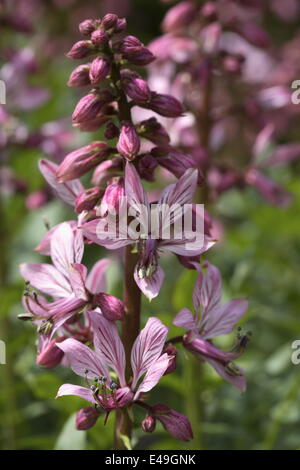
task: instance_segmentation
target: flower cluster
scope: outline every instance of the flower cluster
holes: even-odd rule
[[[234,362],[245,349],[248,337],[239,335],[237,343],[231,351],[223,352],[213,345],[211,339],[218,335],[230,333],[247,308],[247,301],[240,299],[221,305],[221,277],[216,267],[200,262],[200,256],[216,243],[212,221],[207,212],[200,213],[192,198],[203,181],[201,170],[192,156],[183,154],[173,147],[167,130],[152,113],[170,119],[181,118],[184,108],[174,96],[155,91],[135,69],[152,63],[156,57],[138,38],[126,34],[126,21],[114,14],[107,14],[101,19],[84,21],[78,26],[82,39],[73,45],[67,55],[71,59],[84,61],[71,74],[68,84],[73,87],[90,87],[76,106],[72,116],[73,127],[86,132],[95,132],[102,128],[106,140],[95,141],[68,154],[59,165],[45,159],[40,161],[40,170],[49,184],[61,199],[74,208],[77,218],[51,228],[35,250],[51,258],[52,264],[23,264],[20,271],[26,282],[23,301],[25,310],[19,317],[37,324],[39,339],[37,362],[48,369],[63,363],[84,379],[84,386],[65,384],[60,387],[57,396],[78,395],[93,405],[78,411],[76,423],[78,429],[89,429],[103,413],[106,421],[112,411],[117,411],[117,446],[121,446],[123,432],[130,438],[133,417],[128,411],[135,405],[148,412],[140,424],[143,431],[153,432],[158,420],[174,438],[186,441],[194,436],[188,418],[164,404],[149,405],[147,394],[166,375],[176,371],[177,343],[213,366],[220,375],[244,392],[246,386],[243,372]],[[195,315],[184,309],[175,317],[174,324],[188,330],[177,338],[168,338],[168,328],[156,317],[149,318],[144,328],[140,330],[140,298],[142,293],[150,300],[159,295],[165,273],[158,263],[162,252],[174,253],[184,267],[198,271],[194,294]],[[106,258],[97,261],[89,272],[83,261],[84,251],[91,242],[117,251],[124,265],[124,300],[106,293],[105,275],[111,261]],[[142,180],[154,181],[158,174],[163,175],[166,168],[175,176],[175,182],[164,188],[155,207],[160,215],[156,235],[154,239],[146,226],[154,205],[143,187]],[[115,219],[120,218],[120,205],[124,199],[141,224],[137,237],[130,232],[125,236],[107,231],[106,221],[112,212]],[[193,249],[187,247],[185,238],[179,240],[174,229],[184,224],[182,208],[190,204],[192,228],[202,221],[203,238],[194,240]],[[92,170],[91,187],[84,187],[79,178]],[[151,116],[141,120],[134,117],[145,110]],[[169,239],[160,234],[169,223]],[[170,215],[164,208],[174,206],[178,209]],[[181,18],[191,18],[189,9]],[[117,321],[122,324],[122,332],[120,337]],[[126,431],[121,427],[126,420]]]

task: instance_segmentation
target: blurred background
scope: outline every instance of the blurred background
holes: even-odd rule
[[[114,12],[128,18],[128,32],[137,36],[146,44],[161,34],[160,25],[169,5],[156,0],[87,0],[83,2],[75,0],[12,0],[8,2],[0,1],[0,77],[7,85],[7,103],[0,108],[0,149],[1,163],[0,186],[0,259],[1,263],[0,338],[6,345],[6,365],[0,365],[0,449],[109,449],[112,445],[113,415],[104,428],[100,420],[89,432],[75,431],[74,414],[83,404],[81,400],[73,397],[54,400],[58,387],[63,383],[76,380],[72,372],[62,367],[47,371],[36,364],[36,331],[31,324],[19,322],[16,315],[22,312],[21,299],[24,283],[19,274],[19,264],[23,262],[39,262],[43,258],[33,250],[46,231],[45,223],[52,225],[74,218],[73,212],[51,194],[37,168],[38,159],[45,156],[59,161],[68,151],[88,142],[92,136],[72,130],[70,117],[81,91],[67,87],[66,83],[74,64],[64,56],[78,37],[78,23],[87,18],[101,17],[105,12]],[[269,205],[250,187],[241,192],[235,188],[225,192],[208,210],[220,222],[222,239],[206,258],[220,269],[224,280],[224,300],[244,296],[249,298],[250,308],[242,323],[244,329],[252,331],[251,343],[238,363],[247,370],[248,390],[244,395],[222,380],[206,364],[200,365],[180,354],[177,373],[166,376],[151,396],[151,403],[165,402],[188,415],[192,421],[195,437],[190,443],[183,443],[170,438],[160,426],[152,436],[136,430],[136,448],[164,449],[300,449],[300,367],[291,363],[292,342],[300,337],[300,298],[299,294],[300,238],[300,192],[299,161],[295,160],[290,166],[272,170],[276,180],[294,195],[290,207],[284,208]],[[171,334],[179,334],[179,330],[171,326],[172,317],[183,307],[190,307],[195,273],[184,269],[174,257],[163,257],[163,266],[167,273],[160,297],[149,304],[145,299],[143,309],[144,321],[150,315],[157,315],[172,329]],[[300,27],[299,16],[286,23],[270,13],[266,27],[278,45],[292,39]],[[109,273],[109,292],[121,296],[122,281],[117,264]],[[90,265],[105,253],[99,246],[88,250],[85,260]],[[234,340],[234,334],[229,338],[220,338],[218,345],[228,349]],[[296,124],[290,131],[294,140],[300,130]]]

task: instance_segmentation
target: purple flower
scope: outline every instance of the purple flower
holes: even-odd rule
[[[123,177],[114,177],[107,186],[105,192],[101,201],[100,214],[103,218],[109,211],[115,211],[116,215],[118,213],[119,203],[125,195],[124,181]]]
[[[88,407],[80,410],[76,415],[76,428],[79,430],[85,430],[89,429],[94,426],[101,413],[94,407]]]
[[[68,58],[75,59],[80,59],[84,58],[88,56],[92,53],[94,52],[94,46],[92,42],[90,41],[83,40],[75,43],[67,54],[66,54]]]
[[[76,150],[72,152],[65,157],[63,161],[58,168],[56,173],[57,177],[57,181],[60,183],[76,179],[86,173],[91,169],[95,167],[108,156],[111,154],[111,150],[105,142],[94,142],[86,146]]]
[[[191,426],[189,421],[186,416],[167,406],[162,404],[159,404],[152,407],[153,416],[161,422],[166,431],[178,440],[187,441],[191,440],[193,438],[193,434]]]
[[[92,43],[96,45],[101,48],[105,46],[107,44],[109,37],[108,33],[105,30],[101,29],[96,29],[91,35],[91,37]]]
[[[92,121],[97,119],[98,115],[101,111],[101,108],[112,100],[112,94],[106,90],[101,91],[103,92],[97,93],[92,92],[80,99],[74,111],[72,116],[72,120],[74,125],[79,125],[83,123]]]
[[[150,433],[154,432],[154,431],[156,427],[156,418],[150,415],[145,418],[144,419],[141,424],[142,430],[145,432]]]
[[[181,116],[183,113],[183,109],[181,103],[177,99],[170,95],[164,94],[160,94],[152,91],[150,103],[146,106],[152,110],[163,116],[173,118]]]
[[[108,30],[113,28],[117,25],[118,21],[118,17],[116,14],[110,13],[108,14],[107,14],[102,18],[101,25],[104,29]]]
[[[67,395],[77,395],[90,402],[100,409],[104,409],[107,413],[114,409],[121,408],[139,399],[142,393],[150,391],[160,380],[168,366],[169,362],[168,355],[162,353],[168,330],[157,318],[149,318],[145,327],[140,332],[134,343],[131,353],[131,365],[133,376],[131,383],[127,383],[125,377],[125,368],[126,364],[124,347],[120,339],[116,326],[98,313],[90,315],[92,327],[94,334],[94,350],[73,339],[68,339],[58,345],[66,356],[73,371],[78,375],[96,381],[88,388],[67,384],[61,385],[56,397]],[[114,378],[110,377],[109,368],[115,373]]]
[[[91,34],[95,29],[96,25],[95,26],[95,21],[92,19],[88,19],[83,21],[79,24],[79,29],[80,33],[84,36],[90,36]]]
[[[195,160],[189,155],[179,152],[171,146],[166,146],[164,147],[156,147],[151,150],[151,154],[155,157],[156,161],[163,167],[179,178],[185,173],[187,169],[197,167]],[[199,176],[201,179],[201,175],[199,171]]]
[[[151,96],[151,92],[148,85],[146,81],[144,80],[137,74],[128,70],[123,70],[121,75],[122,77],[122,82],[125,93],[134,101],[139,104],[145,104],[150,101]]]
[[[143,137],[149,140],[157,145],[165,145],[167,146],[170,142],[170,138],[165,128],[159,123],[155,117],[153,117],[146,120],[140,122],[137,126],[138,133]]]
[[[243,370],[236,365],[233,361],[241,355],[246,345],[248,339],[247,335],[240,338],[237,344],[231,351],[227,352],[222,351],[215,347],[209,340],[214,337],[230,333],[239,319],[244,315],[248,307],[248,302],[244,299],[235,299],[221,305],[221,278],[219,270],[211,264],[206,263],[207,270],[204,275],[199,264],[196,265],[199,273],[193,293],[194,315],[186,308],[182,309],[176,316],[173,323],[178,326],[186,329],[188,332],[184,337],[183,345],[201,359],[209,363],[216,371],[223,378],[237,387],[243,392],[246,388],[246,383]]]
[[[144,46],[136,37],[132,36],[126,36],[122,41],[120,47],[120,51],[125,59],[132,63],[136,65],[140,65],[142,66],[147,65],[152,62],[155,58],[151,51]]]
[[[120,154],[129,160],[133,160],[138,153],[140,148],[140,140],[135,128],[133,124],[129,122],[123,123],[117,145],[117,149]]]
[[[108,62],[104,59],[100,58],[95,58],[91,64],[89,73],[89,77],[92,84],[97,84],[104,80],[109,73],[110,71],[110,66]]]
[[[189,24],[193,19],[195,15],[196,11],[196,6],[194,2],[190,1],[182,1],[170,9],[165,16],[163,21],[162,26],[163,31],[168,33],[171,32],[175,32],[179,29],[183,28]]]
[[[46,159],[44,159],[39,161],[39,168],[42,174],[48,183],[55,192],[63,201],[72,206],[75,206],[76,199],[79,194],[84,191],[84,187],[78,179],[75,179],[69,182],[58,183],[56,174],[57,176],[58,165],[55,164]]]
[[[89,64],[85,64],[79,66],[74,69],[70,76],[68,83],[69,86],[78,87],[80,87],[85,86],[90,84],[89,72],[90,68]]]
[[[64,336],[56,338],[50,339],[48,336],[40,335],[39,340],[38,349],[37,364],[49,369],[53,368],[60,364],[62,359],[64,355],[63,351],[56,346],[56,344],[65,340],[66,339]]]
[[[39,324],[39,332],[46,334],[51,333],[51,337],[62,326],[76,315],[85,311],[91,311],[99,309],[99,301],[105,288],[105,282],[104,273],[111,261],[104,259],[96,263],[88,275],[87,269],[81,262],[83,256],[84,246],[82,231],[78,230],[73,231],[69,223],[63,223],[50,233],[50,254],[53,264],[41,264],[25,263],[20,266],[21,273],[25,280],[30,283],[30,286],[46,295],[55,298],[53,302],[48,303],[41,296],[39,300],[35,293],[24,296],[24,303],[30,313],[35,316]],[[124,308],[118,303],[121,310],[116,316],[120,319]],[[116,303],[112,300],[114,308],[113,314],[116,312]],[[110,301],[104,293],[106,305]],[[112,320],[112,313],[109,311],[109,319]],[[101,313],[106,316],[107,308]]]
[[[168,186],[162,194],[156,207],[157,215],[162,214],[157,219],[158,225],[150,228],[156,233],[149,233],[148,221],[151,215],[151,208],[137,172],[132,163],[127,163],[125,171],[125,194],[130,208],[138,213],[141,226],[140,235],[130,230],[117,239],[116,234],[107,233],[105,220],[96,219],[83,225],[83,230],[86,237],[96,243],[111,249],[116,249],[133,243],[138,246],[139,258],[134,275],[135,281],[146,296],[151,299],[158,295],[164,278],[164,272],[158,263],[159,253],[165,251],[188,257],[199,255],[209,249],[216,242],[208,236],[204,235],[198,239],[195,233],[185,235],[192,235],[189,242],[194,241],[191,246],[185,237],[178,239],[173,234],[170,226],[183,217],[183,205],[192,203],[192,198],[197,185],[197,170],[189,170],[180,178],[176,184]],[[178,211],[170,217],[170,212],[163,209],[167,206],[177,207]],[[162,237],[162,233],[167,229],[169,237]],[[202,216],[195,213],[197,219]]]
[[[90,188],[81,192],[77,195],[75,205],[75,209],[77,213],[81,213],[83,211],[89,211],[93,209],[103,194],[103,190],[97,186],[97,187]]]

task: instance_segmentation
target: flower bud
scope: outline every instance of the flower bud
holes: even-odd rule
[[[280,185],[276,183],[262,173],[255,169],[251,169],[247,171],[245,177],[245,181],[250,185],[254,186],[260,193],[270,204],[282,207],[287,207],[291,202],[292,198],[290,194]]]
[[[157,162],[163,167],[179,178],[185,173],[187,169],[197,167],[196,163],[193,158],[189,155],[184,154],[175,150],[173,147],[169,146],[167,147],[156,147],[151,150],[151,154],[155,157]]]
[[[183,112],[183,109],[181,104],[177,99],[170,95],[164,94],[159,94],[153,91],[151,95],[151,100],[148,107],[162,116],[169,117],[173,118],[181,116]]]
[[[85,430],[89,429],[93,426],[94,426],[97,420],[100,415],[100,413],[96,408],[91,406],[91,407],[84,408],[79,410],[76,415],[76,429],[81,430]]]
[[[104,161],[98,165],[93,174],[92,181],[94,185],[100,185],[104,184],[113,177],[121,173],[123,168],[123,157],[115,157]]]
[[[177,355],[177,351],[176,347],[171,344],[169,344],[164,350],[164,352],[168,354],[169,358],[169,364],[166,370],[163,375],[166,375],[171,373],[175,371],[176,369]]]
[[[150,154],[146,154],[144,155],[139,157],[137,164],[137,169],[140,176],[142,178],[148,181],[153,182],[155,178],[154,176],[154,172],[158,165],[158,164],[155,158]]]
[[[132,73],[128,73],[128,71],[123,71],[122,76],[122,82],[125,93],[134,101],[139,104],[145,104],[150,101],[151,96],[151,92],[148,85],[146,81],[142,79],[136,74]]]
[[[94,118],[94,119],[88,120],[81,122],[77,122],[73,123],[74,127],[79,129],[82,132],[92,132],[96,131],[104,124],[109,120],[109,116],[106,116],[101,113]]]
[[[91,36],[92,43],[96,45],[101,48],[104,46],[105,46],[109,39],[108,33],[104,30],[100,29],[98,29],[94,31]]]
[[[41,337],[40,339],[39,350],[36,362],[45,368],[50,369],[55,367],[60,364],[63,357],[64,353],[61,349],[56,346],[56,343],[63,341],[66,337],[61,337],[50,340],[49,338]]]
[[[119,299],[111,295],[103,293],[95,295],[95,301],[100,308],[103,315],[107,320],[113,321],[122,320],[125,315],[125,304]]]
[[[136,37],[132,36],[126,36],[123,40],[120,46],[120,51],[125,59],[136,65],[147,65],[152,62],[155,58],[151,51],[144,46]]]
[[[68,86],[78,87],[85,86],[90,84],[89,71],[90,67],[88,64],[84,64],[79,66],[75,68],[71,74],[68,82]]]
[[[81,59],[86,57],[93,52],[94,52],[94,47],[91,41],[90,41],[82,40],[84,41],[79,41],[75,43],[67,54],[66,54],[68,58],[75,59]]]
[[[194,2],[190,1],[183,1],[178,4],[170,9],[165,16],[162,25],[162,30],[167,33],[176,31],[187,26],[191,22],[194,17],[196,12],[196,8]]]
[[[118,21],[118,16],[115,14],[109,13],[104,16],[101,22],[101,27],[102,25],[104,29],[108,30],[115,27],[117,25]]]
[[[110,71],[110,66],[108,62],[104,59],[100,58],[97,58],[92,61],[89,73],[89,77],[92,84],[97,84],[104,80],[109,73]]]
[[[76,198],[75,207],[77,213],[81,213],[83,211],[88,211],[92,210],[102,196],[103,192],[99,187],[94,187],[83,191],[78,194]]]
[[[133,160],[138,153],[140,148],[140,140],[138,135],[135,129],[134,125],[129,122],[125,122],[122,126],[119,138],[117,145],[117,149],[120,154],[129,160]]]
[[[94,20],[90,19],[89,19],[82,21],[79,25],[79,29],[80,33],[84,36],[90,36],[95,29],[95,24]]]
[[[112,99],[112,95],[107,91],[105,90],[100,93],[90,93],[82,98],[80,100],[76,106],[72,116],[73,124],[78,124],[87,121],[91,121],[95,119],[100,112],[102,107]]]
[[[149,140],[157,145],[168,145],[170,141],[170,137],[164,127],[159,123],[155,117],[153,117],[146,120],[140,122],[137,127],[137,131],[139,135]]]
[[[115,33],[119,33],[123,32],[126,28],[127,27],[127,23],[126,18],[119,18],[115,27]]]
[[[154,431],[156,426],[156,419],[152,416],[148,416],[142,421],[141,426],[143,431],[149,433],[155,432]]]
[[[184,415],[172,409],[165,405],[160,404],[153,406],[152,411],[153,415],[161,422],[166,431],[170,433],[174,438],[184,441],[188,441],[193,438],[193,434],[191,426],[188,418]]]
[[[104,134],[104,135],[106,138],[106,139],[110,140],[115,138],[119,136],[119,130],[117,126],[111,121],[107,124]]]
[[[221,27],[219,23],[217,22],[213,22],[208,25],[204,28],[202,30],[201,34],[202,46],[205,53],[209,55],[213,55],[218,51],[221,35]]]
[[[119,205],[119,201],[125,196],[124,181],[122,177],[114,177],[108,185],[102,198],[100,209],[100,214],[102,217],[112,210],[118,213]]]
[[[67,155],[63,161],[60,165],[57,170],[57,179],[59,183],[68,181],[77,178],[81,176],[96,166],[102,161],[110,154],[111,150],[105,142],[95,142],[76,150]]]

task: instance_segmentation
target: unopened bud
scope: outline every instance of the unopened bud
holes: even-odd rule
[[[143,431],[149,433],[155,432],[154,431],[156,426],[156,419],[152,416],[148,416],[142,421],[141,426]]]
[[[68,86],[79,87],[89,85],[90,83],[89,73],[90,67],[88,64],[84,64],[79,66],[75,68],[71,74],[68,82]]]
[[[138,153],[140,148],[140,140],[135,128],[134,125],[129,122],[125,122],[122,126],[119,138],[117,145],[117,149],[120,154],[129,160],[133,160]]]
[[[81,59],[86,57],[93,52],[94,52],[94,46],[92,42],[90,41],[86,41],[82,40],[84,41],[79,41],[75,43],[67,54],[66,54],[68,58],[75,59]]]
[[[77,213],[81,213],[83,211],[88,211],[92,210],[102,196],[103,192],[99,187],[93,187],[79,193],[76,198],[75,207]]]
[[[110,71],[110,66],[108,62],[104,59],[100,58],[95,58],[91,64],[91,65],[89,73],[89,77],[92,84],[97,84],[104,80],[109,73]]]

